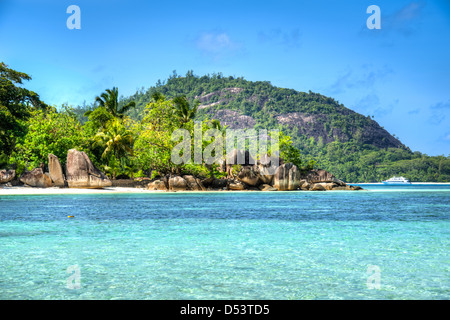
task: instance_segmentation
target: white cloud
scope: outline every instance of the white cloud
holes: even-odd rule
[[[231,39],[231,37],[225,32],[204,32],[198,36],[195,42],[197,48],[205,55],[209,56],[215,60],[218,60],[225,56],[233,55],[238,53],[242,49],[242,44]]]

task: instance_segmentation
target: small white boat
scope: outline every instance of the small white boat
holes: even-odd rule
[[[405,178],[403,177],[393,177],[389,179],[381,182],[384,184],[387,185],[404,185],[411,184],[411,182]]]

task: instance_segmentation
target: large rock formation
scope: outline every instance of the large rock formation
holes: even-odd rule
[[[168,181],[169,187],[169,191],[186,191],[187,189],[187,183],[185,179],[179,176],[171,176]]]
[[[317,174],[318,171],[323,180],[333,180],[329,182],[317,182],[313,183],[301,178],[301,173],[298,167],[291,163],[288,163],[280,165],[276,170],[271,184],[262,183],[258,170],[258,166],[245,166],[236,178],[219,179],[212,177],[201,180],[191,175],[179,176],[165,176],[148,184],[148,190],[183,191],[189,190],[196,191],[215,190],[217,191],[226,190],[285,191],[296,190],[315,191],[338,190],[361,190],[361,188],[356,186],[348,186],[343,182],[335,178],[324,170],[316,170],[313,175]]]
[[[16,174],[15,170],[8,170],[2,169],[4,170],[0,170],[0,183],[7,183],[11,181],[15,178]]]
[[[174,176],[164,177],[160,179],[155,180],[151,182],[147,185],[148,190],[173,191],[184,191],[188,190],[195,191],[205,191],[206,189],[200,180],[191,175],[186,175],[182,177],[178,176]]]
[[[309,183],[313,184],[318,183],[335,183],[340,186],[345,186],[346,184],[342,181],[338,179],[333,175],[325,170],[320,169],[318,170],[312,170],[307,174],[306,179]]]
[[[332,189],[339,186],[335,183],[331,182],[320,182],[322,183],[317,183],[313,184],[313,185],[311,189],[313,191],[332,190],[334,190]]]
[[[75,149],[70,149],[67,154],[66,171],[66,177],[69,188],[97,188],[110,187],[112,184],[110,180],[106,176],[106,175],[93,165],[92,161],[89,158],[86,153],[79,151]]]
[[[320,183],[319,183],[312,185],[313,186],[309,189],[312,191],[323,191],[328,190]]]
[[[223,163],[222,169],[226,169],[229,177],[218,179],[214,176],[201,180],[191,175],[179,176],[166,176],[158,180],[152,182],[147,186],[151,190],[162,190],[177,191],[192,190],[196,191],[215,190],[246,190],[279,191],[301,190],[310,191],[343,190],[360,190],[360,187],[347,186],[346,184],[325,170],[312,170],[307,173],[302,172],[297,166],[292,163],[283,163],[281,158],[273,158],[266,156],[261,157],[257,164],[252,164],[253,160],[248,152],[233,150],[227,159],[238,163],[240,167],[235,167],[228,161]],[[241,153],[241,159],[238,158]],[[235,171],[239,168],[239,172]]]
[[[218,179],[214,177],[212,177],[204,179],[201,181],[203,185],[207,190],[216,189],[222,189],[227,188],[228,185],[230,180],[226,179]]]
[[[297,190],[300,185],[301,176],[298,167],[291,163],[286,163],[280,166],[279,166],[275,173],[273,180],[273,187],[280,191]]]
[[[154,190],[167,191],[168,189],[164,181],[160,180],[156,180],[154,181],[149,183],[148,186],[148,190]]]
[[[267,184],[263,184],[259,186],[259,189],[262,191],[278,191],[277,189]]]
[[[261,183],[264,184],[272,184],[273,178],[276,171],[279,166],[283,164],[283,160],[279,157],[275,158],[274,156],[271,157],[266,154],[266,155],[262,156],[258,162],[254,169],[258,175]]]
[[[234,182],[232,182],[228,185],[228,189],[231,190],[243,190],[245,189],[245,185],[242,183],[238,181]]]
[[[63,172],[62,167],[58,158],[58,157],[52,154],[49,154],[48,157],[49,163],[48,161],[49,174],[54,186],[59,187],[64,187],[65,185],[65,180]]]
[[[52,181],[49,175],[45,174],[42,169],[42,168],[39,167],[27,172],[23,173],[20,178],[20,181],[29,186],[34,187],[47,188],[52,186]]]
[[[301,180],[300,182],[300,186],[301,190],[305,190],[305,191],[309,190],[311,185],[310,184],[307,180]]]
[[[191,175],[185,175],[183,177],[187,184],[188,189],[194,191],[205,191],[206,189],[203,185],[201,181],[197,178]]]
[[[244,167],[238,174],[236,179],[250,186],[258,186],[261,182],[259,175],[254,171],[252,167]]]

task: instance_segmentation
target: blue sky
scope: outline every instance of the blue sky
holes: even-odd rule
[[[107,88],[118,86],[120,95],[130,95],[142,87],[147,88],[155,84],[158,79],[164,80],[175,70],[182,75],[192,69],[197,76],[220,71],[225,75],[242,76],[249,80],[271,81],[273,85],[304,91],[318,92],[336,99],[347,107],[365,115],[374,115],[376,121],[412,149],[431,155],[450,154],[450,0],[383,1],[376,0],[258,1],[110,1],[60,0],[50,1],[0,0],[0,59],[14,69],[30,74],[33,79],[25,86],[37,92],[45,102],[55,105],[89,103]],[[371,30],[366,27],[367,7],[374,4],[381,8],[381,30]],[[69,30],[66,25],[69,15],[66,10],[69,5],[78,5],[81,10],[81,30]]]

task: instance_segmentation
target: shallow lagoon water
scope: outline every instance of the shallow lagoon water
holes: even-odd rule
[[[106,194],[0,196],[0,299],[450,299],[449,245],[450,241],[450,186],[434,185],[395,186],[363,185],[368,191],[296,192],[238,192]],[[367,268],[373,264],[380,269],[380,289],[369,289]],[[79,289],[69,289],[67,268],[78,265],[81,277]]]

